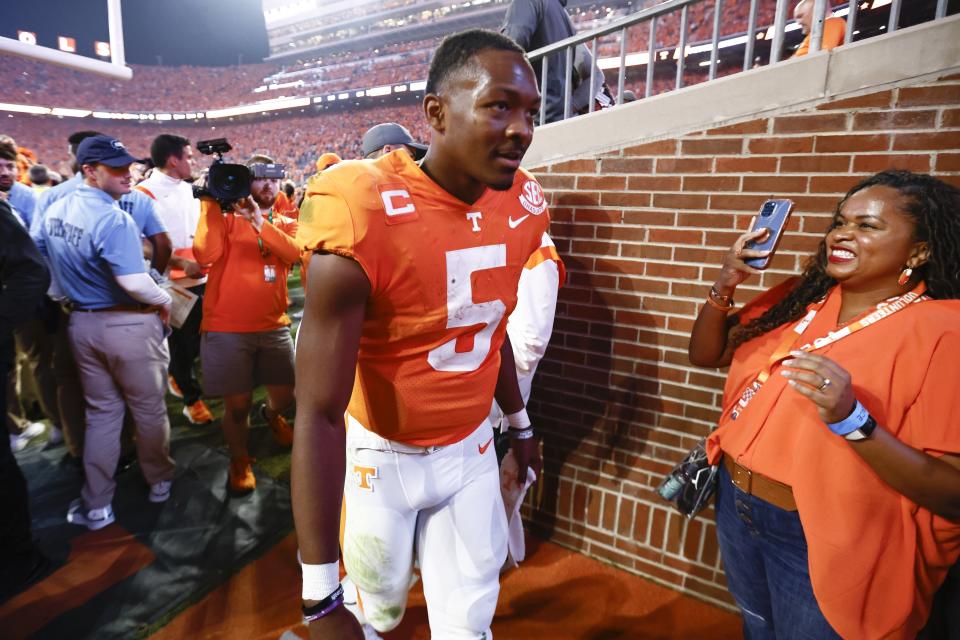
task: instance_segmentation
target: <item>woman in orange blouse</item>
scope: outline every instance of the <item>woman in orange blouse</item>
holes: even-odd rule
[[[770,290],[736,313],[732,313],[734,289],[756,271],[743,261],[766,254],[743,248],[749,240],[762,239],[766,231],[742,234],[724,260],[720,274],[694,326],[689,349],[691,363],[702,366],[730,366],[719,425],[707,441],[712,463],[722,460],[717,498],[718,534],[729,587],[741,610],[747,638],[913,638],[925,623],[933,596],[960,551],[960,392],[960,190],[927,175],[892,170],[873,176],[853,188],[840,202],[835,219],[803,274]]]

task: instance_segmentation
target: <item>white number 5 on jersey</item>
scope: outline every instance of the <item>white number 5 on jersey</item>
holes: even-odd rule
[[[506,306],[501,300],[495,300],[474,304],[471,280],[471,274],[478,271],[506,266],[506,244],[500,244],[450,251],[446,252],[446,260],[448,329],[485,324],[483,328],[475,335],[472,350],[465,352],[456,352],[456,337],[429,352],[428,361],[437,371],[468,372],[478,369],[489,354],[492,336],[505,312]]]

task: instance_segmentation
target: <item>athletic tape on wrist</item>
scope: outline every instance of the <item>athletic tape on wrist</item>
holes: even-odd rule
[[[529,428],[532,424],[528,416],[526,409],[524,408],[517,412],[510,414],[506,414],[506,418],[509,426],[512,429],[524,429]]]
[[[339,561],[325,564],[313,565],[305,564],[301,565],[303,577],[302,600],[323,600],[333,593],[339,585]]]

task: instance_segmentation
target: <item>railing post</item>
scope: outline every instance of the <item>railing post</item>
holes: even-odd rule
[[[812,22],[810,35],[809,52],[811,54],[821,50],[826,8],[826,0],[814,0]]]
[[[625,80],[625,64],[627,41],[627,27],[620,30],[620,48],[619,71],[618,82],[617,105],[621,105],[623,102],[623,95]]]
[[[899,21],[901,4],[901,0],[893,0],[890,6],[890,13],[887,32],[891,33],[897,30]]]
[[[939,20],[944,18],[946,16],[947,6],[947,0],[938,0],[937,6],[936,8],[935,19]]]
[[[718,60],[718,50],[720,30],[720,14],[722,10],[722,0],[715,0],[714,8],[713,33],[711,43],[711,52],[709,74],[709,80],[713,80],[716,76],[716,71]]]
[[[777,0],[774,24],[774,38],[770,54],[770,64],[774,64],[780,60],[784,43],[784,33],[788,4],[788,0]]]
[[[563,120],[569,119],[572,111],[572,73],[574,58],[573,54],[576,45],[571,45],[566,47],[565,52],[565,66],[564,89],[564,110]]]
[[[596,96],[594,91],[597,67],[597,40],[595,37],[592,41],[591,54],[591,61],[592,59],[590,78],[590,97],[588,113],[592,113],[595,109]]]
[[[656,60],[656,27],[657,17],[652,17],[650,23],[649,39],[648,48],[648,59],[646,77],[645,97],[650,97],[652,94],[652,86],[654,79],[654,68]]]
[[[684,5],[681,12],[680,37],[678,49],[676,76],[676,89],[680,89],[683,85],[683,76],[685,68],[685,60],[687,36],[688,5]]]
[[[751,0],[750,5],[748,21],[747,37],[747,41],[745,45],[745,49],[743,69],[745,71],[751,68],[753,64],[754,50],[756,39],[757,1],[757,0]]]
[[[549,56],[544,55],[541,58],[542,67],[541,72],[541,83],[540,87],[541,93],[540,119],[539,120],[540,125],[546,124],[545,120],[547,104],[547,79],[549,60]]]
[[[845,44],[850,44],[853,40],[854,32],[856,28],[856,24],[859,8],[859,4],[860,0],[851,0],[848,6],[848,14],[846,20],[846,25],[844,41]]]

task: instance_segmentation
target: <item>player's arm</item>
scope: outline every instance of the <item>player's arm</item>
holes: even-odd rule
[[[505,334],[500,350],[501,361],[495,391],[495,399],[505,415],[508,422],[511,447],[518,465],[517,483],[523,485],[526,479],[528,466],[533,468],[539,479],[542,464],[539,449],[538,439],[533,435],[532,426],[526,412],[521,392],[518,383],[516,366],[509,336]]]
[[[147,240],[153,249],[150,257],[151,265],[157,272],[161,274],[165,272],[172,256],[172,243],[168,233],[164,231],[148,236]]]
[[[291,480],[293,511],[302,564],[307,565],[328,565],[323,576],[329,576],[329,565],[336,566],[339,556],[338,541],[346,452],[344,415],[352,389],[365,307],[371,291],[370,283],[359,264],[350,259],[330,254],[314,254],[309,262],[304,313],[297,341],[296,374],[297,412],[294,433]],[[311,638],[337,640],[364,637],[354,616],[341,606],[328,615],[310,623]],[[321,573],[320,569],[308,568],[305,572],[304,594],[312,597],[303,601],[305,606],[316,605],[323,596],[307,581]],[[334,568],[332,576],[326,580],[334,589],[339,576]]]

